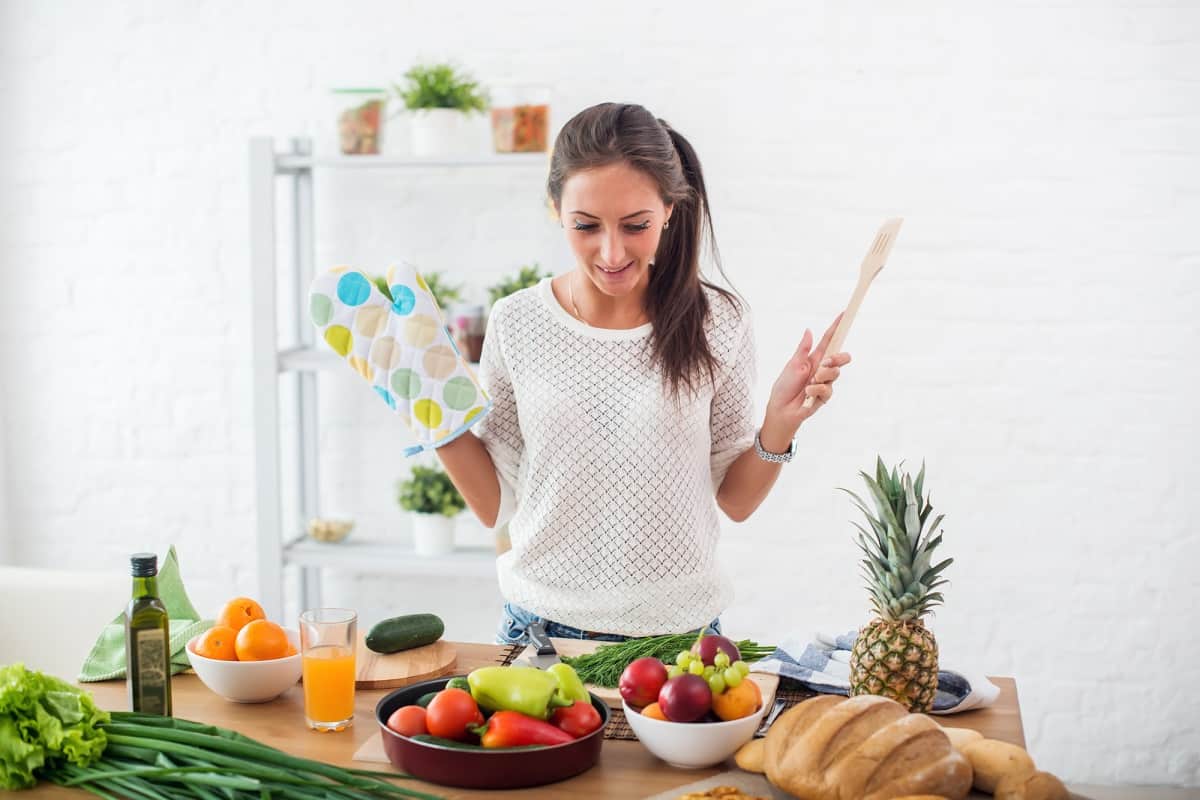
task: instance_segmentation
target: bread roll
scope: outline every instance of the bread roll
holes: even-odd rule
[[[969,760],[974,772],[974,787],[989,794],[994,792],[999,781],[1006,776],[1018,777],[1034,772],[1036,768],[1032,759],[1024,749],[1016,745],[991,739],[983,739],[967,745],[962,752]]]
[[[980,741],[984,738],[982,734],[975,730],[959,728],[943,728],[943,732],[947,735],[955,749],[961,752],[965,746],[976,741]]]
[[[766,743],[764,738],[757,738],[752,740],[741,747],[735,755],[735,761],[738,767],[749,772],[763,773],[765,769],[764,764]]]
[[[1039,771],[1025,774],[1010,773],[1001,778],[995,789],[995,800],[1068,800],[1070,795],[1064,784],[1055,776],[1046,772]]]
[[[963,800],[970,789],[972,777],[969,761],[952,747],[949,740],[936,723],[921,714],[909,714],[901,704],[885,698],[865,695],[852,698],[825,695],[802,702],[779,717],[767,734],[764,767],[771,783],[803,800],[889,800],[906,795],[930,794],[951,800]]]

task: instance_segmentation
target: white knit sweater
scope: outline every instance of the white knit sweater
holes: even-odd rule
[[[548,619],[591,631],[638,636],[680,632],[704,626],[730,603],[733,590],[716,561],[719,526],[715,495],[732,461],[753,444],[756,427],[752,399],[756,361],[750,317],[710,290],[708,340],[720,364],[715,391],[707,380],[696,395],[681,392],[678,402],[664,388],[661,373],[650,365],[650,324],[626,330],[597,329],[579,322],[557,302],[548,279],[497,302],[489,319],[479,375],[493,402],[493,410],[475,427],[496,465],[502,496],[498,526],[508,520],[512,547],[497,563],[503,597]]]

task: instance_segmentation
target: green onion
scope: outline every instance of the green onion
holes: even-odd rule
[[[594,653],[574,657],[562,656],[561,660],[574,668],[584,682],[597,686],[611,688],[617,687],[622,673],[631,662],[641,657],[652,657],[672,663],[680,651],[689,649],[699,639],[696,633],[686,633],[632,639],[619,643],[600,645]],[[735,642],[744,661],[748,663],[762,659],[773,653],[776,647],[761,645],[749,640]]]
[[[409,778],[401,774],[343,768],[289,755],[236,732],[186,720],[113,711],[110,722],[100,726],[108,740],[100,759],[85,767],[65,761],[44,775],[59,785],[80,788],[106,800],[171,800],[183,796],[206,800],[362,800],[401,798],[437,800],[436,796],[397,786],[382,780]]]

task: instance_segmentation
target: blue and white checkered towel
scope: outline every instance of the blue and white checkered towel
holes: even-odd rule
[[[849,691],[849,656],[857,637],[857,631],[852,630],[841,635],[819,632],[812,636],[796,635],[788,637],[780,643],[774,653],[751,666],[752,671],[775,674],[797,680],[816,692],[847,695]],[[931,714],[951,714],[988,706],[995,702],[999,694],[999,687],[989,681],[984,675],[941,669],[938,676],[938,687]]]

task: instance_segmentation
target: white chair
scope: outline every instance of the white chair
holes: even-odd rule
[[[74,684],[82,665],[103,628],[121,612],[129,600],[131,589],[130,577],[119,573],[74,571],[0,565],[0,664],[23,662],[27,667],[52,674]]]

